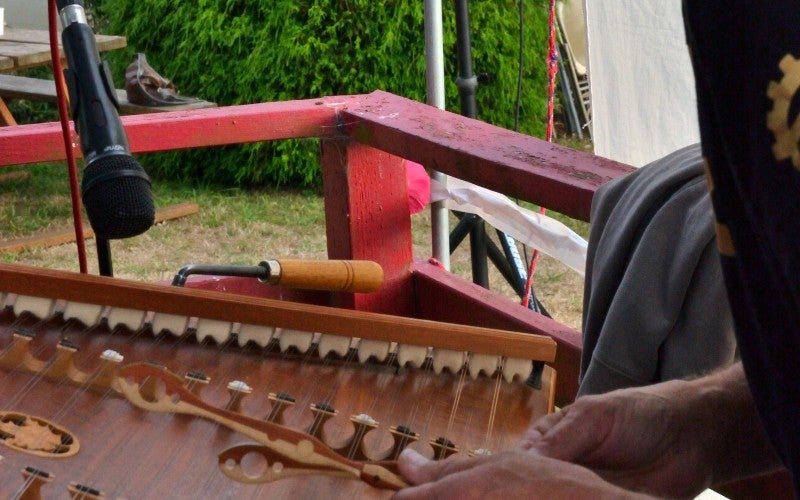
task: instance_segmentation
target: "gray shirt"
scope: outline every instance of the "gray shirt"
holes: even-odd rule
[[[614,389],[697,375],[731,363],[735,359],[736,349],[732,321],[716,246],[712,209],[704,177],[703,161],[699,145],[692,145],[677,151],[599,189],[593,200],[585,282],[583,324],[583,347],[579,395],[607,392]]]

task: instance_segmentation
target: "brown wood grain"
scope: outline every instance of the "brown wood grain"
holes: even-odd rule
[[[301,354],[285,354],[268,349],[240,348],[233,345],[199,344],[192,339],[161,336],[119,328],[112,332],[101,326],[92,329],[56,321],[38,324],[27,317],[17,318],[7,311],[0,314],[0,346],[7,347],[13,328],[25,328],[36,334],[29,351],[43,361],[53,357],[56,342],[64,336],[81,347],[70,360],[79,369],[90,373],[97,365],[97,356],[107,348],[125,355],[124,364],[142,361],[159,364],[181,376],[190,371],[202,371],[211,381],[197,392],[204,402],[222,409],[230,400],[227,384],[234,379],[244,382],[254,389],[242,402],[242,414],[260,420],[270,413],[269,393],[286,392],[296,398],[296,403],[285,411],[283,425],[305,433],[314,420],[308,405],[324,402],[340,412],[325,424],[325,442],[334,449],[343,446],[354,434],[348,416],[365,412],[380,423],[362,442],[368,457],[378,459],[392,448],[389,426],[405,425],[422,435],[411,447],[431,457],[434,451],[427,441],[446,436],[465,454],[475,448],[504,449],[513,445],[532,419],[546,413],[548,391],[535,391],[521,383],[501,384],[495,423],[489,434],[490,403],[495,392],[495,381],[487,377],[466,381],[459,393],[459,376],[446,371],[438,375],[426,369],[399,369],[374,363],[363,364],[343,359],[318,360]],[[1,367],[0,400],[8,411],[22,413],[53,422],[80,441],[80,452],[71,458],[43,458],[0,446],[0,497],[11,496],[23,483],[20,470],[27,465],[50,473],[55,477],[43,490],[44,498],[62,498],[67,484],[73,481],[102,491],[110,498],[386,498],[389,494],[358,481],[332,477],[302,476],[263,485],[240,484],[225,477],[217,467],[217,455],[232,447],[253,442],[244,435],[205,419],[137,409],[114,392],[90,389]]]
[[[0,75],[0,95],[5,98],[56,102],[57,96],[54,80],[35,78],[13,75]],[[148,106],[131,103],[128,100],[126,91],[122,89],[116,89],[116,96],[121,112],[127,114],[139,114],[157,112],[180,111],[213,107],[217,105],[212,102],[201,100],[189,103],[166,106]]]
[[[61,229],[44,234],[21,238],[5,242],[0,242],[0,252],[16,253],[35,248],[56,246],[76,241],[76,235],[74,229],[70,228],[68,229]],[[191,215],[199,212],[199,206],[195,203],[187,202],[157,209],[154,223],[162,222]],[[89,239],[94,237],[94,232],[87,223],[83,225],[83,235],[84,239]]]
[[[280,274],[277,278],[276,284],[292,288],[313,289],[364,293],[371,292],[379,288],[383,282],[383,272],[381,266],[374,261],[342,260],[309,260],[279,259]]]
[[[51,60],[51,55],[49,41],[49,33],[45,30],[37,30],[13,28],[6,28],[0,39],[0,56],[10,59],[13,63],[12,67],[0,69],[23,69],[48,64]],[[97,47],[100,52],[126,47],[127,42],[126,37],[110,35],[95,35]],[[64,57],[63,49],[60,49],[61,57]]]

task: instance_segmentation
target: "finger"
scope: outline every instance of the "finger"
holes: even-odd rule
[[[515,446],[516,449],[523,451],[534,450],[536,446],[545,434],[557,424],[566,415],[564,410],[544,416],[538,419],[531,424],[522,437]]]
[[[444,460],[429,460],[414,450],[409,448],[405,448],[398,458],[398,468],[401,474],[412,484],[417,485],[434,481],[446,476],[459,472],[473,468],[482,462],[481,457],[467,458],[456,457],[454,456]]]
[[[422,469],[428,468],[428,471],[439,476],[420,483],[415,483],[411,481],[415,486],[402,489],[394,494],[393,500],[414,500],[435,498],[440,500],[455,499],[461,500],[486,498],[487,481],[491,483],[491,478],[486,473],[474,472],[471,469],[484,461],[476,459],[429,461],[423,457],[426,462],[420,465]],[[398,461],[399,465],[408,460],[417,460],[406,457],[403,461]],[[401,473],[404,467],[400,465]]]
[[[425,483],[415,486],[402,489],[398,491],[392,496],[392,500],[413,500],[434,499],[443,500],[456,491],[462,490],[457,479],[445,479],[440,482],[434,483]],[[465,498],[462,493],[459,497],[461,499]]]
[[[602,408],[595,408],[595,411],[583,411],[580,406],[570,406],[563,409],[559,418],[548,419],[534,425],[529,438],[527,450],[545,456],[561,460],[579,463],[584,462],[602,444],[608,430],[608,422],[604,422],[597,415],[602,413]]]

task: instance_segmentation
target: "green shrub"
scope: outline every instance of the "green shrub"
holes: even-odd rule
[[[128,48],[108,56],[119,85],[133,52],[144,52],[152,66],[175,83],[183,94],[197,96],[225,105],[365,93],[380,89],[423,102],[426,98],[423,11],[423,1],[327,0],[198,0],[194,2],[169,0],[94,0],[103,31],[123,35],[128,38]],[[280,185],[313,186],[319,183],[318,146],[317,140],[294,140],[145,156],[141,160],[157,175],[208,182],[241,185]],[[519,23],[516,2],[504,0],[471,0],[470,9],[474,72],[490,74],[491,82],[478,88],[478,118],[510,129],[513,125],[518,66]],[[525,68],[520,130],[539,137],[543,135],[546,109],[547,0],[536,0],[526,5]],[[453,4],[444,1],[447,109],[458,112],[457,65]]]

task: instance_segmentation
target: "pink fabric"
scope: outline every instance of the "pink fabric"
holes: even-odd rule
[[[407,181],[409,208],[411,214],[415,214],[423,210],[430,201],[430,179],[426,171],[422,165],[412,161],[406,160],[405,162]]]

